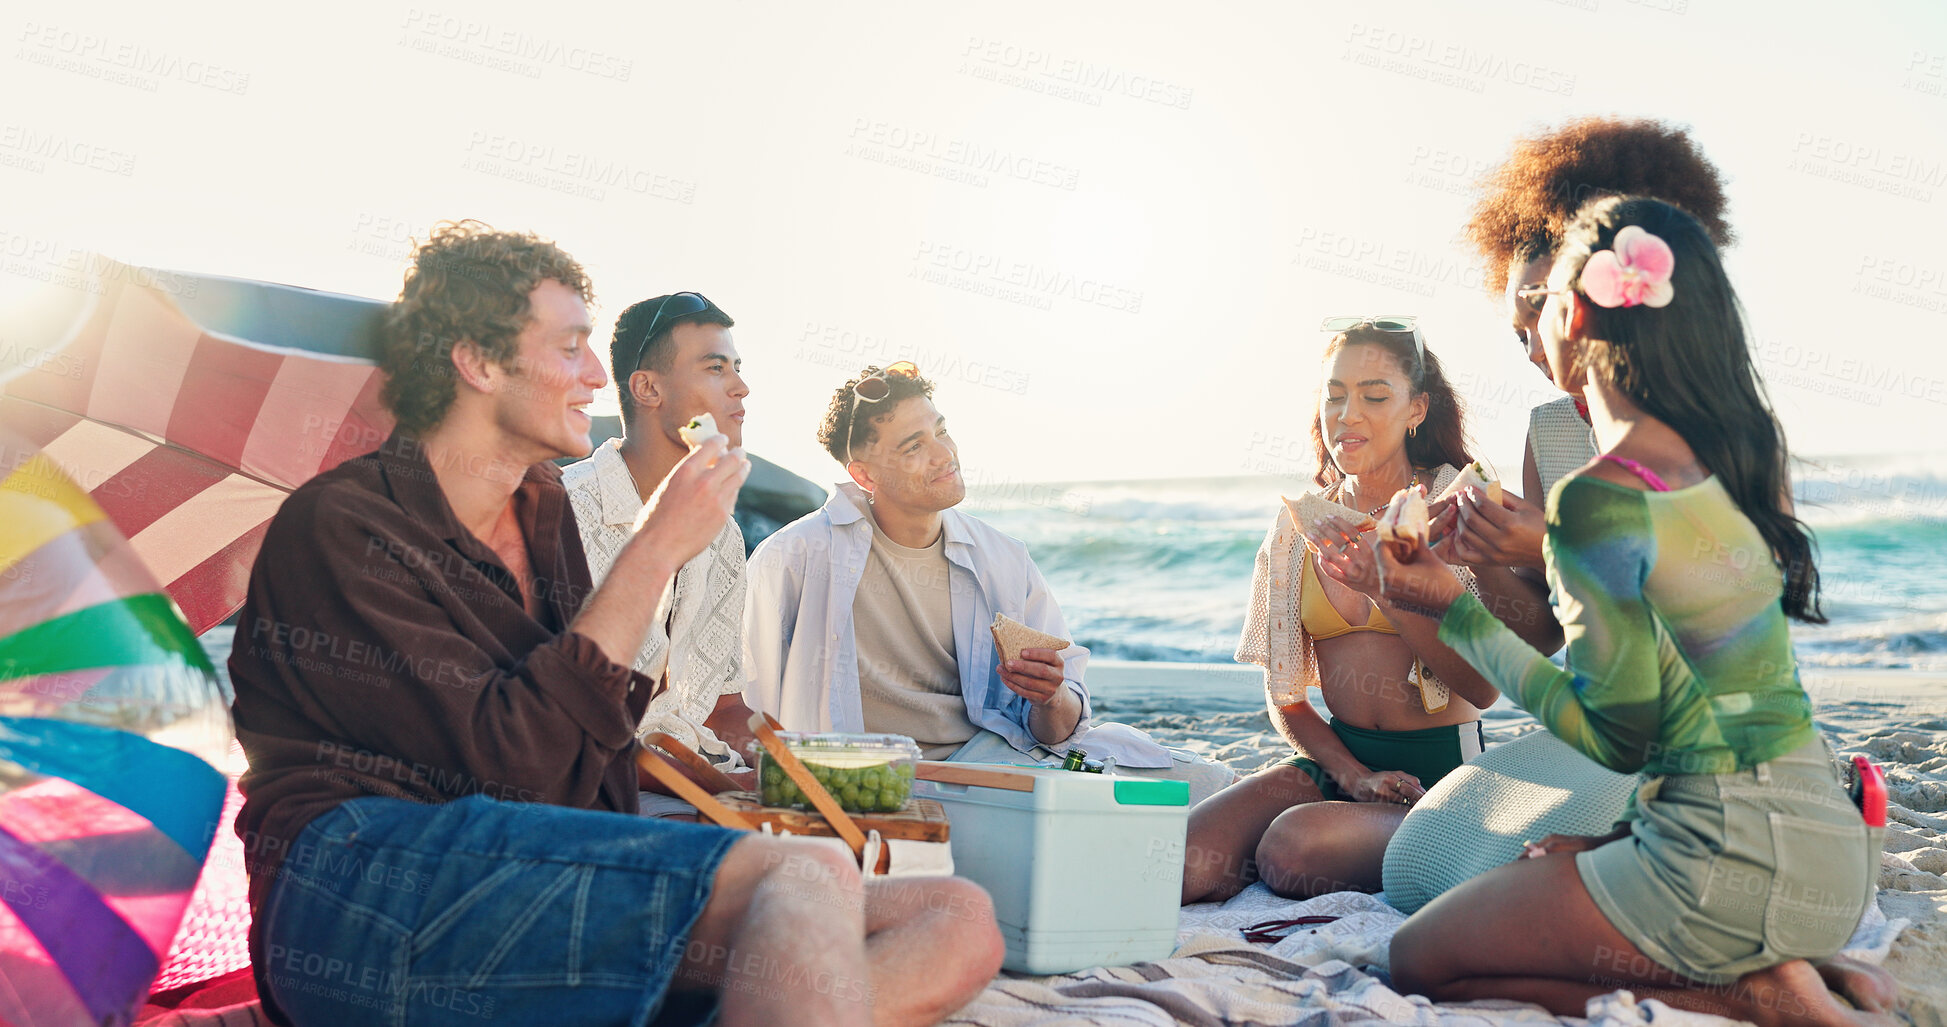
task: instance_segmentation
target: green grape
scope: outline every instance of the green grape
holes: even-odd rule
[[[841,753],[826,757],[840,762],[832,763],[820,762],[816,753],[800,757],[813,779],[847,812],[890,812],[903,808],[910,796],[916,770],[909,762],[895,765],[889,761],[855,763],[856,755]],[[760,780],[766,805],[814,809],[808,797],[779,764],[767,759],[761,767]]]

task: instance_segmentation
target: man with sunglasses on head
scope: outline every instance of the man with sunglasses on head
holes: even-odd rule
[[[824,507],[780,529],[752,553],[745,625],[750,703],[795,730],[889,732],[912,736],[928,759],[1032,763],[1076,745],[1094,759],[1114,758],[1118,770],[1190,779],[1193,800],[1229,782],[1227,769],[1192,762],[1187,772],[1167,749],[1127,725],[1092,725],[1083,675],[1088,650],[1073,644],[1062,650],[1024,648],[1015,660],[999,660],[988,627],[997,612],[1055,637],[1068,633],[1061,611],[1023,543],[954,508],[966,495],[957,446],[932,398],[934,387],[911,363],[870,368],[835,392],[818,436],[821,444],[848,472]]]
[[[641,509],[690,450],[678,431],[698,416],[709,414],[732,449],[741,448],[747,386],[731,331],[735,320],[698,292],[679,292],[637,302],[617,317],[609,353],[620,395],[624,436],[601,444],[588,458],[565,467],[563,475],[593,579],[599,585],[630,538]],[[646,640],[632,665],[661,686],[638,725],[637,737],[665,732],[703,755],[734,778],[755,787],[749,767],[751,710],[743,703],[742,629],[745,561],[744,538],[735,520],[728,519],[706,549],[685,564],[663,590]],[[663,792],[663,785],[644,775],[643,813],[693,819],[695,808]]]

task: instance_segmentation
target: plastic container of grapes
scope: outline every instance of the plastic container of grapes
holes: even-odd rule
[[[903,810],[911,797],[916,763],[922,754],[913,738],[897,734],[779,732],[779,737],[789,751],[798,758],[847,813],[894,813]],[[760,799],[765,806],[814,809],[809,799],[767,751],[758,752]]]

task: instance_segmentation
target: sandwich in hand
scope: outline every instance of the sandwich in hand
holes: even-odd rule
[[[1003,660],[1018,660],[1024,648],[1039,648],[1060,651],[1071,646],[1071,641],[1031,628],[998,612],[989,628]]]
[[[677,431],[683,443],[693,450],[698,447],[706,440],[714,436],[722,434],[717,427],[712,414],[705,413],[698,416]]]
[[[1359,533],[1371,530],[1375,523],[1371,516],[1313,493],[1306,492],[1295,500],[1281,496],[1290,517],[1299,531],[1315,547],[1326,544],[1337,544],[1342,540],[1329,537],[1318,527],[1325,518],[1337,516],[1351,523]]]
[[[1426,544],[1429,536],[1429,510],[1424,490],[1417,485],[1397,492],[1377,521],[1377,533],[1381,542],[1397,542],[1411,549],[1415,543]]]
[[[1502,502],[1503,489],[1500,481],[1489,476],[1479,461],[1474,461],[1465,467],[1455,479],[1434,501],[1439,502],[1453,498],[1470,485],[1477,488],[1496,506]]]

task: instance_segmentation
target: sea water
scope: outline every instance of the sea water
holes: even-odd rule
[[[1098,658],[1229,664],[1242,627],[1258,547],[1281,509],[1278,494],[1297,496],[1310,482],[1290,477],[1244,476],[1165,480],[1051,483],[1033,490],[1012,486],[972,489],[962,508],[1025,541],[1063,611],[1071,636]],[[1811,527],[1819,546],[1826,625],[1793,625],[1796,656],[1806,670],[1868,668],[1947,672],[1947,478],[1924,467],[1857,460],[1802,462],[1794,472],[1797,512]]]
[[[1310,484],[1294,477],[1241,476],[1130,481],[1085,481],[974,487],[960,508],[1025,541],[1063,611],[1071,636],[1097,659],[1229,665],[1243,624],[1256,550],[1280,509],[1279,493],[1295,496]],[[1947,477],[1916,461],[1831,460],[1803,462],[1794,471],[1796,506],[1819,542],[1826,624],[1793,626],[1796,653],[1805,670],[1897,669],[1947,673]],[[1255,676],[1195,675],[1195,695],[1160,686],[1104,687],[1098,704],[1122,716],[1202,715],[1262,710],[1262,695]],[[231,629],[218,627],[204,637],[205,646],[219,666],[229,657]]]

